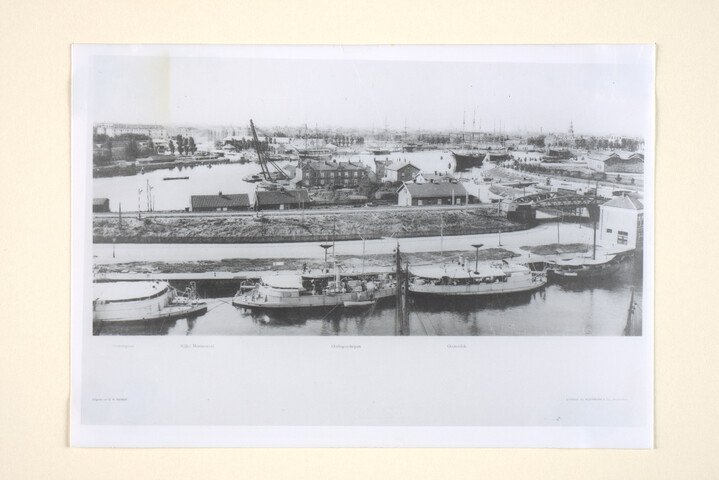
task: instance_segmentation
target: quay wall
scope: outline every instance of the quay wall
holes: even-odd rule
[[[276,214],[264,216],[230,216],[224,217],[198,216],[127,218],[122,219],[103,216],[93,216],[93,242],[100,243],[265,243],[340,241],[383,238],[388,237],[397,238],[463,235],[516,231],[532,227],[535,222],[522,222],[509,220],[499,213],[482,209],[448,210],[440,212],[436,210],[374,210],[369,209],[353,212],[324,212],[300,217],[294,214]]]
[[[291,235],[237,236],[204,236],[200,237],[176,236],[171,235],[165,236],[128,236],[119,234],[111,237],[103,235],[93,235],[93,243],[167,243],[184,244],[201,243],[230,244],[283,243],[347,241],[380,239],[386,237],[401,238],[433,237],[442,235],[441,229],[431,229],[426,231],[416,231],[376,233],[368,235],[352,234],[340,234],[334,235],[330,234],[310,235],[303,234]],[[500,233],[500,228],[478,227],[468,227],[443,231],[444,236],[455,236],[479,234]],[[513,224],[501,228],[501,233],[524,230],[534,227],[534,223]]]

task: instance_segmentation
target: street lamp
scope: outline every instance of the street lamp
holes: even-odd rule
[[[324,257],[325,265],[327,262],[327,250],[333,246],[332,244],[328,244],[324,243],[326,244],[320,244],[320,247],[324,249]]]
[[[474,244],[472,245],[476,250],[475,269],[474,273],[477,274],[478,272],[478,250],[484,245],[482,244]]]

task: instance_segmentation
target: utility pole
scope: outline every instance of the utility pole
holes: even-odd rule
[[[404,272],[402,270],[399,242],[397,242],[396,255],[396,283],[397,287],[396,302],[395,335],[402,336],[409,336],[409,321],[408,313],[406,309],[407,305],[408,277],[408,263]]]
[[[365,260],[365,237],[362,235],[359,236],[362,238],[362,268],[361,273],[364,274]]]
[[[142,218],[141,217],[141,194],[143,190],[139,188],[138,189],[138,219]]]
[[[335,249],[336,229],[336,215],[337,214],[333,215],[333,239],[332,244],[333,258],[335,255]]]
[[[440,251],[442,257],[443,255],[443,215],[441,211],[440,214],[440,219],[441,223],[440,228]]]
[[[561,212],[557,220],[557,243],[560,244],[560,230]]]
[[[402,335],[402,320],[404,315],[403,311],[402,286],[402,277],[401,262],[399,241],[397,242],[396,251],[396,286],[397,290],[396,297],[396,305],[395,328],[395,335]]]
[[[596,258],[596,245],[597,223],[597,218],[599,215],[599,211],[597,203],[597,197],[598,181],[595,186],[594,205],[594,215],[593,248],[593,254],[592,259],[595,260]]]

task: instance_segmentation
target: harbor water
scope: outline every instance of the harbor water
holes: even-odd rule
[[[256,188],[256,183],[245,182],[242,178],[261,173],[259,164],[252,162],[243,164],[235,163],[213,165],[181,166],[164,169],[160,169],[128,176],[102,177],[93,179],[93,197],[109,198],[111,211],[117,212],[121,205],[123,211],[147,211],[150,203],[154,211],[183,211],[190,207],[190,196],[195,195],[215,195],[221,192],[225,194],[249,194],[251,198]],[[350,161],[363,164],[374,169],[374,160],[387,159],[410,162],[424,171],[433,171],[444,172],[453,170],[452,157],[450,151],[434,150],[413,152],[395,152],[384,155],[360,154],[333,156],[339,162]],[[296,165],[298,162],[279,162],[279,166]],[[186,179],[164,180],[172,177],[189,177]],[[150,188],[149,202],[147,192],[148,184]]]
[[[410,335],[483,336],[604,336],[641,335],[642,275],[640,259],[624,265],[619,273],[610,278],[567,285],[549,284],[541,289],[530,293],[466,299],[426,300],[412,295],[409,307]],[[340,307],[333,309],[305,312],[294,310],[288,313],[254,312],[233,306],[231,297],[206,298],[209,312],[197,318],[168,321],[96,326],[95,335],[180,335],[203,336],[232,335],[336,335],[344,336],[395,335],[395,316],[394,299],[388,299],[374,306],[356,309]],[[632,298],[637,307],[631,323],[627,326],[629,309]]]

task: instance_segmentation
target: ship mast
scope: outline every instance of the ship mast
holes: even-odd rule
[[[253,121],[250,118],[250,125],[253,138],[253,142],[256,153],[257,153],[263,176],[267,181],[272,181],[272,177],[268,167],[267,168],[267,163],[271,163],[282,179],[289,179],[289,177],[275,162],[268,158],[266,154],[262,151]]]

